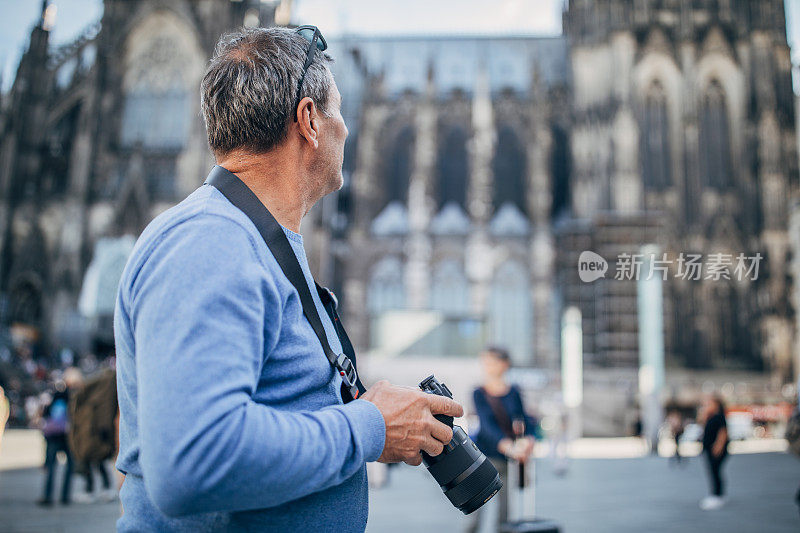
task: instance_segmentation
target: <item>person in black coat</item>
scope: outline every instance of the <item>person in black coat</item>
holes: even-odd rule
[[[720,397],[715,395],[707,398],[704,405],[705,424],[702,442],[703,448],[703,454],[710,474],[712,494],[700,501],[700,507],[704,510],[716,510],[724,505],[724,481],[722,477],[722,466],[728,454],[727,449],[729,440],[725,415],[725,408],[724,403]]]

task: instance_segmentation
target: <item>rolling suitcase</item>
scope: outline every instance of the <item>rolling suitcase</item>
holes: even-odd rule
[[[509,521],[503,524],[500,529],[500,533],[560,533],[560,528],[557,523],[551,520],[537,518],[535,514],[535,489],[536,459],[534,458],[523,464],[513,461],[509,461],[508,470],[508,482],[505,488],[508,492],[508,511]]]

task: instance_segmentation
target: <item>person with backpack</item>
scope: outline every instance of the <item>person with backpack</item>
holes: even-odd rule
[[[67,439],[67,435],[69,427],[68,410],[71,387],[78,384],[80,377],[78,369],[68,369],[65,373],[63,379],[59,379],[55,384],[55,391],[51,400],[45,408],[42,414],[42,430],[46,445],[44,468],[46,472],[45,481],[42,498],[36,502],[42,506],[53,506],[53,487],[58,453],[62,452],[67,456],[60,501],[64,506],[71,503],[70,493],[73,468],[73,462]]]
[[[73,393],[70,402],[69,410],[70,426],[68,441],[78,470],[85,478],[85,493],[76,495],[75,500],[80,503],[90,503],[96,500],[110,501],[116,498],[117,492],[111,485],[111,480],[104,461],[115,457],[117,448],[117,433],[116,424],[117,408],[116,375],[113,370],[108,369],[101,372]],[[94,471],[100,474],[102,485],[102,492],[95,496]]]

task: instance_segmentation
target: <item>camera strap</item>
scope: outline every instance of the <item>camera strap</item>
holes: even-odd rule
[[[342,378],[341,394],[344,404],[357,398],[366,390],[359,378],[356,368],[355,352],[338,316],[336,300],[329,291],[315,282],[315,286],[323,306],[330,317],[345,353],[335,354],[331,348],[307,282],[299,262],[283,229],[273,216],[248,186],[234,174],[222,167],[214,166],[205,183],[215,187],[236,207],[244,213],[254,224],[278,263],[284,274],[298,292],[304,314],[319,340],[327,359]]]

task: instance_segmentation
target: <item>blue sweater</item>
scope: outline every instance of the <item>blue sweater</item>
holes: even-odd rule
[[[385,435],[384,419],[373,403],[360,399],[343,406],[340,393],[341,378],[332,368],[302,310],[298,294],[283,274],[252,222],[215,188],[205,184],[178,205],[157,217],[142,233],[125,268],[119,287],[114,324],[116,341],[120,414],[120,451],[116,467],[127,475],[120,494],[124,512],[117,525],[118,531],[364,531],[367,519],[368,503],[365,462],[376,460],[382,452]],[[333,351],[341,352],[340,342],[313,286],[301,236],[284,229],[303,269]]]

